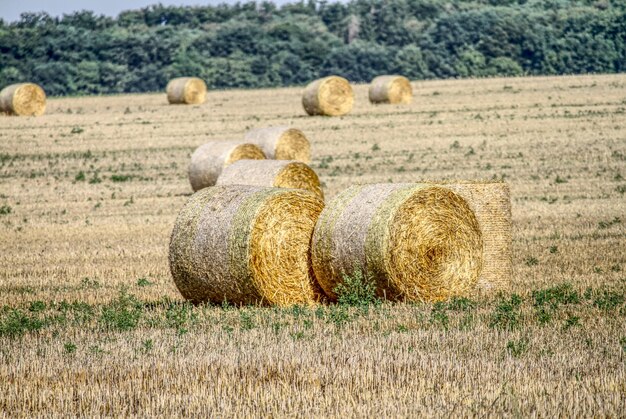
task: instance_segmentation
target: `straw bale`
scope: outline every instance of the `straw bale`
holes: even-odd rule
[[[21,83],[7,86],[0,93],[0,112],[6,113],[11,115],[24,116],[40,116],[45,112],[46,106],[46,95],[43,89],[35,83]]]
[[[475,286],[482,266],[482,241],[480,229],[476,218],[465,200],[451,190],[433,185],[421,184],[375,184],[350,187],[329,203],[320,216],[315,231],[312,244],[312,259],[315,275],[323,289],[331,299],[336,298],[334,291],[345,275],[353,275],[356,270],[375,281],[378,295],[391,300],[426,301],[438,301],[453,296],[464,295]]]
[[[374,78],[372,81],[369,88],[369,99],[371,103],[381,104],[385,103],[390,104],[407,104],[411,103],[413,95],[411,84],[409,80],[405,77],[397,75],[384,75]]]
[[[323,199],[323,194],[318,176],[310,167],[303,163],[295,161],[275,160],[240,160],[224,168],[217,181],[217,185],[250,185],[285,188],[302,189],[315,193],[320,199]]]
[[[169,81],[166,88],[167,97],[169,104],[200,104],[204,103],[206,99],[207,87],[204,81],[201,79],[193,77],[181,77],[179,78],[175,78]]]
[[[238,142],[240,141],[213,141],[204,144],[197,148],[192,155],[188,171],[189,180],[193,190],[197,191],[201,189],[215,184],[224,167],[228,166],[236,161],[244,159],[255,159],[253,160],[265,159],[265,155],[259,147],[253,144]]]
[[[305,88],[302,99],[303,106],[306,112],[310,115],[339,116],[344,115],[352,110],[354,99],[352,88],[347,80],[341,77],[335,76],[330,76],[313,81]]]
[[[268,159],[285,160],[297,160],[308,164],[310,161],[310,143],[303,133],[300,129],[291,128],[284,126],[277,126],[254,129],[245,134],[245,141],[258,145],[263,151]]]
[[[505,182],[481,181],[456,181],[435,182],[435,184],[443,186],[453,191],[466,200],[476,217],[481,230],[483,241],[483,267],[477,283],[478,288],[487,289],[504,289],[512,282],[512,256],[511,203],[509,187]]]
[[[194,302],[207,301],[217,303],[278,305],[311,304],[323,299],[323,292],[313,277],[310,262],[310,241],[316,221],[325,204],[309,191],[236,185],[222,185],[203,189],[192,196],[179,213],[171,236],[169,258],[171,272],[176,285],[185,298]]]

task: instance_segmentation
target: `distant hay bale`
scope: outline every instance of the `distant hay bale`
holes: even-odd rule
[[[481,230],[483,241],[483,267],[477,283],[478,287],[484,289],[501,289],[507,287],[512,282],[512,259],[511,204],[509,186],[503,182],[479,181],[447,181],[445,182],[435,182],[435,184],[445,187],[453,191],[466,200],[475,215]]]
[[[201,189],[215,184],[224,167],[228,166],[236,161],[244,159],[255,159],[253,160],[265,159],[265,155],[259,147],[253,144],[246,143],[242,143],[238,141],[213,141],[204,144],[197,148],[192,155],[188,171],[189,180],[193,190],[197,191]]]
[[[46,95],[43,89],[35,83],[20,83],[7,86],[0,91],[0,111],[8,114],[22,116],[40,116],[45,112],[46,106]]]
[[[303,132],[297,129],[284,126],[278,126],[274,127],[267,127],[250,130],[245,136],[245,141],[258,145],[263,151],[268,159],[285,160],[297,160],[308,164],[310,161],[310,144]]]
[[[326,206],[317,223],[312,244],[312,261],[315,275],[323,289],[331,299],[336,298],[335,289],[345,275],[353,275],[357,270],[375,281],[378,295],[391,300],[424,301],[438,301],[454,296],[464,295],[474,287],[481,270],[483,245],[478,221],[465,200],[447,188],[424,184],[375,184],[349,187]]]
[[[200,104],[204,103],[206,99],[207,87],[204,81],[201,79],[193,77],[181,77],[179,78],[175,78],[169,81],[166,88],[168,102],[171,104]]]
[[[310,260],[310,242],[316,221],[324,205],[320,199],[308,191],[235,185],[223,185],[203,189],[192,196],[179,213],[171,236],[169,252],[170,269],[176,285],[185,299],[197,302],[207,301],[217,303],[280,305],[311,304],[321,300],[324,294],[312,275]]]
[[[320,199],[323,199],[323,194],[317,174],[308,166],[302,162],[279,160],[240,160],[224,168],[217,181],[217,185],[250,185],[285,188],[302,189],[315,193]]]
[[[309,115],[340,116],[346,114],[352,110],[354,99],[352,88],[347,80],[341,77],[335,76],[330,76],[313,81],[307,85],[303,94],[302,102],[305,110]]]
[[[384,103],[393,104],[407,104],[411,103],[413,95],[411,84],[409,80],[405,77],[397,75],[384,75],[374,78],[372,81],[369,88],[369,99],[371,103],[380,104]]]

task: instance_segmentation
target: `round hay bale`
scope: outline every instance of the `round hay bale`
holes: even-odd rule
[[[413,96],[412,87],[410,81],[405,77],[397,75],[384,75],[374,78],[372,81],[369,88],[369,99],[371,103],[378,104],[407,104],[411,103]]]
[[[453,296],[464,295],[474,287],[482,266],[482,238],[477,220],[467,203],[459,196],[448,189],[428,184],[375,184],[350,187],[329,203],[320,216],[314,234],[312,246],[312,260],[314,272],[322,288],[331,299],[336,298],[335,289],[345,276],[351,276],[358,271],[375,282],[378,295],[391,300],[426,301],[439,301]]]
[[[21,116],[40,116],[45,112],[46,106],[46,95],[44,91],[39,85],[32,83],[21,83],[7,86],[0,93],[0,112]]]
[[[346,114],[352,110],[354,99],[352,88],[347,80],[341,77],[335,76],[330,76],[313,81],[307,85],[304,91],[302,99],[303,106],[306,112],[310,115],[339,116]]]
[[[477,288],[488,289],[503,289],[510,285],[513,277],[512,260],[511,203],[509,186],[503,182],[454,180],[456,181],[432,182],[433,183],[448,188],[466,200],[475,215],[481,230],[483,241],[483,267],[477,283]]]
[[[268,159],[285,160],[297,160],[308,164],[310,161],[310,144],[303,132],[297,129],[284,126],[278,126],[274,127],[267,127],[250,130],[245,136],[245,141],[258,145],[263,151]]]
[[[310,242],[316,221],[325,204],[309,191],[236,185],[222,185],[204,189],[193,195],[179,213],[170,240],[169,259],[172,276],[183,297],[194,302],[207,301],[217,303],[278,305],[311,304],[323,299],[323,292],[313,277],[310,262]]]
[[[192,155],[188,171],[189,180],[193,190],[197,191],[201,189],[215,184],[224,167],[228,166],[236,161],[244,159],[255,159],[253,160],[265,159],[265,155],[259,147],[253,144],[246,143],[242,143],[238,141],[212,141],[204,144],[197,148]]]
[[[204,81],[201,79],[193,77],[181,77],[179,78],[175,78],[169,81],[166,88],[167,97],[169,104],[200,104],[204,103],[206,99],[207,87]]]
[[[303,163],[294,161],[276,160],[240,160],[224,168],[217,181],[217,185],[249,185],[284,188],[301,189],[307,190],[313,193],[323,200],[323,194],[318,176],[310,167]]]

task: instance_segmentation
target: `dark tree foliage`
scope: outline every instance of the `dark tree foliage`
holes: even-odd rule
[[[246,2],[230,5],[183,7],[157,5],[121,13],[116,19],[97,15],[89,11],[81,11],[56,18],[44,13],[24,13],[17,22],[0,21],[0,87],[15,82],[27,80],[41,84],[50,95],[100,94],[128,92],[161,91],[171,77],[190,75],[202,77],[211,88],[233,88],[299,85],[326,74],[338,74],[356,82],[367,82],[379,74],[400,73],[413,79],[587,73],[612,73],[626,71],[626,2],[619,0],[355,0],[343,4],[322,0],[307,0],[278,7],[270,2]]]

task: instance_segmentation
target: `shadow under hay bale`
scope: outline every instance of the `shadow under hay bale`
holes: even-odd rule
[[[322,200],[324,198],[319,179],[316,173],[310,167],[303,163],[294,161],[276,160],[240,160],[224,168],[217,181],[217,185],[249,185],[284,188],[303,189],[312,192]]]
[[[325,204],[311,192],[300,190],[229,185],[207,188],[193,195],[180,212],[175,223],[170,242],[169,261],[173,279],[184,298],[196,302],[207,301],[217,303],[279,305],[312,304],[323,299],[323,293],[313,276],[310,263],[310,242],[316,221]]]
[[[284,126],[277,126],[275,127],[267,127],[250,130],[245,136],[245,141],[258,145],[263,151],[268,159],[285,160],[297,160],[308,164],[311,158],[310,151],[310,143],[301,130]]]
[[[489,290],[494,289],[503,289],[510,285],[512,280],[512,258],[511,203],[509,187],[505,182],[478,181],[447,181],[431,183],[448,188],[466,200],[475,215],[481,230],[483,241],[483,267],[477,283],[478,288]]]
[[[201,79],[193,77],[181,77],[170,80],[167,85],[166,90],[168,102],[171,104],[200,104],[204,103],[206,99],[207,89],[205,82]]]
[[[330,76],[313,81],[307,85],[303,93],[302,102],[305,111],[310,115],[339,116],[344,115],[351,111],[354,103],[354,96],[352,88],[347,80],[341,77],[335,76]]]
[[[466,201],[449,189],[426,184],[375,184],[349,187],[326,206],[317,223],[312,244],[312,260],[314,271],[319,283],[330,298],[336,298],[334,290],[344,277],[358,271],[375,281],[378,295],[393,300],[422,301],[438,301],[454,296],[464,295],[474,288],[482,266],[482,241],[479,224]]]
[[[225,167],[239,160],[246,159],[260,160],[265,159],[265,155],[259,147],[253,144],[244,143],[237,141],[213,141],[204,144],[197,148],[192,155],[188,171],[188,177],[193,190],[197,191],[215,184],[224,167]]]
[[[383,75],[375,78],[371,81],[369,89],[369,99],[371,103],[380,104],[408,104],[412,102],[413,96],[412,86],[409,80],[405,77],[397,75]]]
[[[46,108],[46,95],[43,89],[35,83],[20,83],[7,86],[0,91],[0,112],[6,113],[11,115],[24,116],[39,116],[43,114]]]

